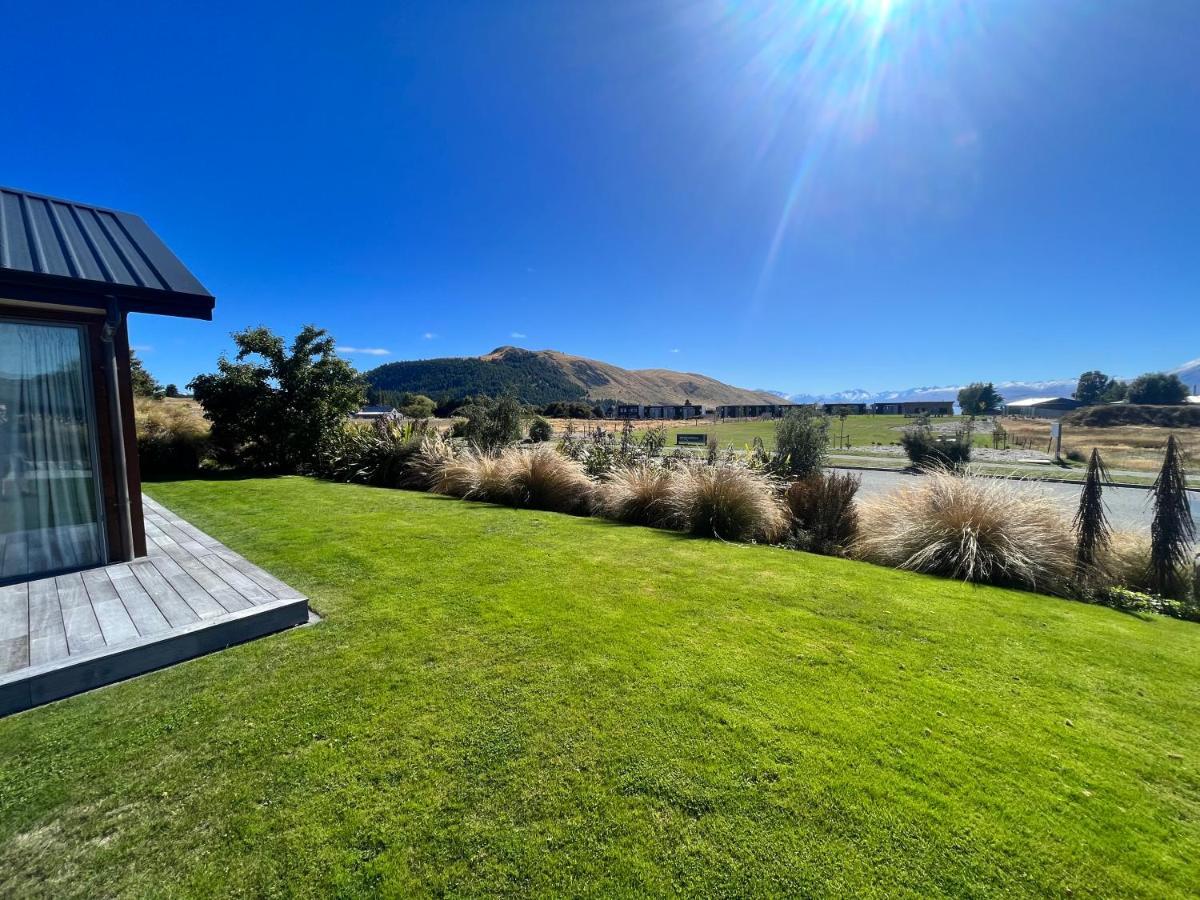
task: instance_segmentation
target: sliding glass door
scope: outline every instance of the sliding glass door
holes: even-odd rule
[[[100,564],[105,557],[96,453],[94,406],[90,388],[84,330],[78,327],[0,320],[0,584]]]

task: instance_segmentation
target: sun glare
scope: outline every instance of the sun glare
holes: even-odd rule
[[[970,129],[970,122],[937,120],[953,103],[930,105],[930,84],[945,92],[944,66],[978,25],[965,0],[729,0],[721,5],[714,38],[733,50],[726,57],[740,60],[726,76],[734,84],[746,116],[760,136],[762,155],[783,152],[793,159],[793,175],[763,265],[760,288],[768,279],[790,224],[803,215],[806,188],[832,155],[902,131],[933,128],[945,132],[947,144]]]

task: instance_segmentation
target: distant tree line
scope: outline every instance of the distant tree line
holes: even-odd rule
[[[1098,370],[1082,373],[1078,380],[1074,398],[1085,405],[1094,405],[1125,400],[1132,404],[1159,405],[1171,405],[1184,403],[1190,392],[1178,375],[1159,372],[1144,374],[1128,383],[1112,377]]]

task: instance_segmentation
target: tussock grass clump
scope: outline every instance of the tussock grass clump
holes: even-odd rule
[[[1149,592],[1152,586],[1150,577],[1151,543],[1148,534],[1132,531],[1113,531],[1108,543],[1095,562],[1094,580],[1104,586],[1117,587],[1140,592]]]
[[[540,445],[527,450],[512,448],[502,455],[501,464],[504,471],[506,500],[495,500],[515,506],[577,514],[588,514],[595,485],[586,475],[581,464],[560,454],[552,446]]]
[[[672,491],[669,498],[670,520],[679,528],[697,535],[715,537],[728,541],[751,541],[776,542],[786,534],[789,524],[789,516],[771,481],[759,473],[740,466],[683,467],[675,472]]]
[[[136,397],[134,405],[138,452],[142,476],[148,480],[188,477],[196,474],[211,451],[210,424],[203,418],[196,404],[185,401],[165,400]]]
[[[673,513],[670,501],[673,490],[673,472],[658,465],[647,463],[641,463],[616,469],[604,484],[598,489],[595,508],[598,515],[612,520],[655,527],[670,527]]]
[[[802,549],[828,554],[841,553],[853,540],[858,530],[858,516],[854,500],[862,480],[852,473],[815,473],[789,485],[783,497],[791,513],[793,538],[796,545]]]
[[[456,454],[455,446],[445,435],[435,432],[424,437],[417,452],[409,463],[409,478],[414,488],[421,490],[432,490],[437,481],[444,466],[453,461]]]
[[[1002,480],[958,476],[942,470],[921,478],[916,484],[859,505],[860,529],[852,551],[856,557],[882,565],[956,578],[967,581],[1013,587],[1060,595],[1070,594],[1075,550],[1069,526],[1052,499],[1029,494]]]
[[[469,448],[450,458],[438,467],[431,488],[433,492],[464,499],[490,499],[498,493],[498,488],[502,481],[500,474],[501,461],[496,455]]]

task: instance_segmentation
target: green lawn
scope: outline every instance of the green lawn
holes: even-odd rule
[[[325,621],[0,721],[0,896],[459,894],[933,895],[1186,896],[1200,885],[1200,635],[1196,625],[1008,591],[979,588],[779,549],[724,544],[587,519],[475,505],[433,496],[291,479],[154,484],[153,496],[311,596]]]
[[[848,438],[851,446],[866,446],[876,444],[893,444],[899,442],[901,434],[897,429],[913,425],[916,420],[902,415],[854,415],[846,417],[844,424],[835,416],[830,423],[830,439],[837,444],[839,437]],[[758,436],[769,449],[774,446],[775,420],[741,420],[743,421],[685,423],[671,422],[666,424],[669,435],[668,448],[673,446],[677,432],[704,433],[717,438],[722,449],[730,443],[740,450]],[[988,431],[975,434],[975,443],[979,446],[991,446],[991,435]],[[964,421],[962,417],[953,417],[950,421]]]

